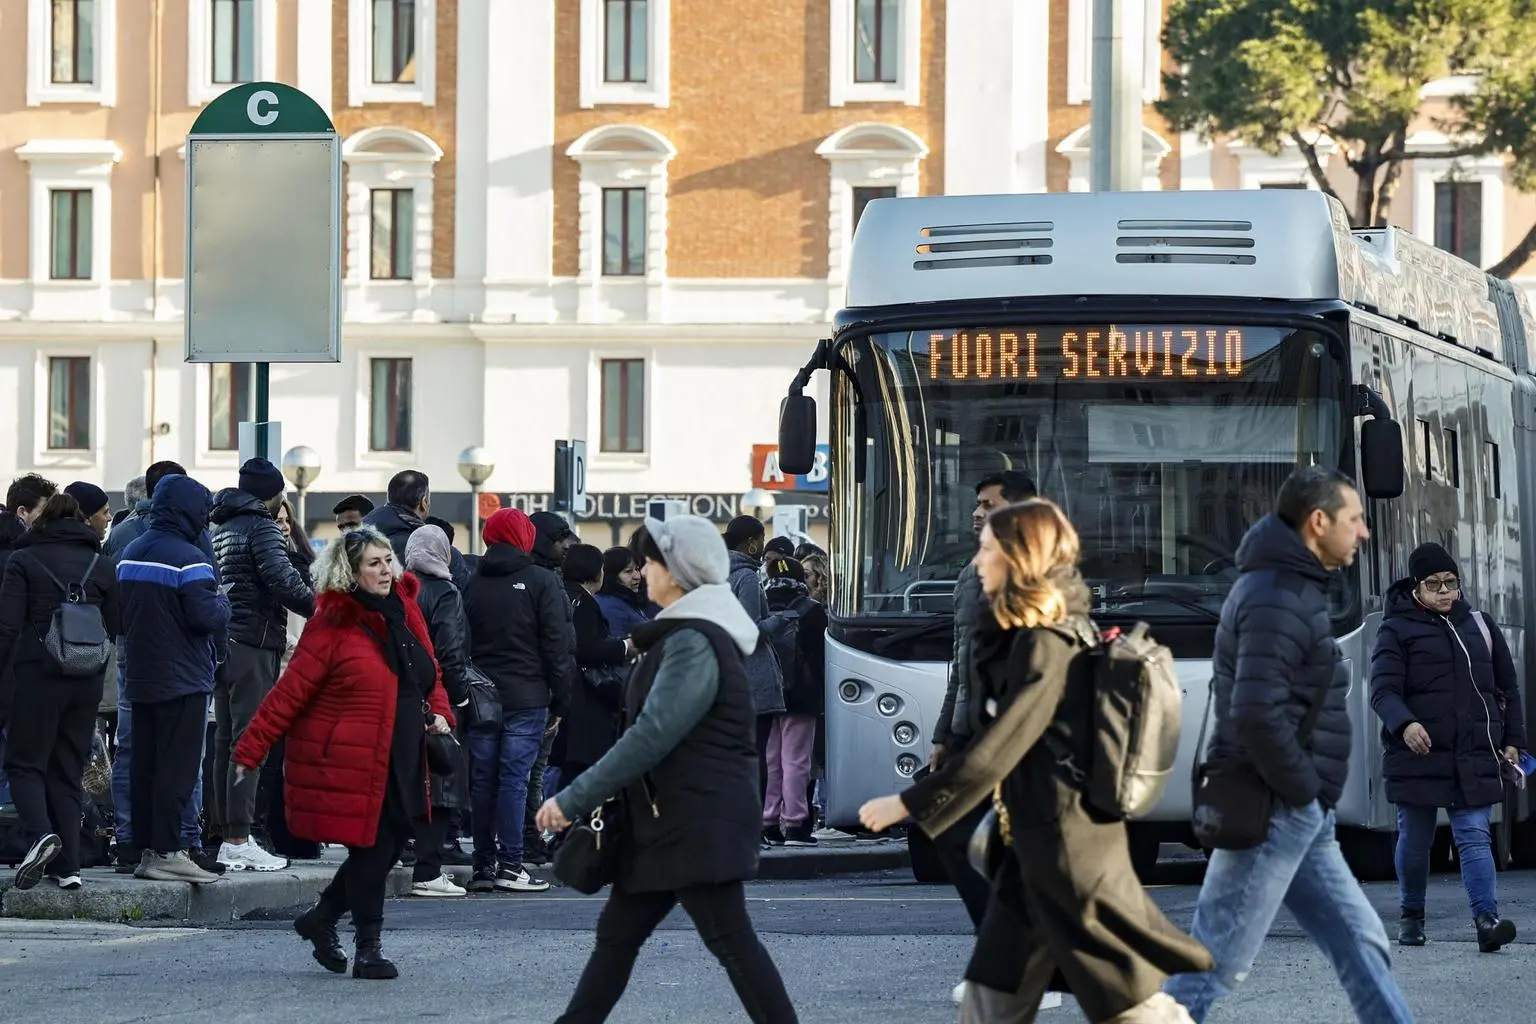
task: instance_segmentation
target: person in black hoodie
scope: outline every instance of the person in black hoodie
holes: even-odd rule
[[[576,673],[572,680],[569,710],[562,727],[565,749],[561,764],[562,785],[569,785],[612,747],[619,734],[626,666],[634,652],[629,640],[610,637],[601,607],[595,595],[604,582],[604,555],[598,548],[578,543],[567,550],[563,567],[565,588],[573,609]]]
[[[27,474],[12,481],[7,490],[4,506],[0,506],[0,574],[4,570],[18,540],[26,533],[28,517],[37,511],[58,489],[56,484],[36,474]],[[4,661],[0,661],[0,764],[3,758],[13,686],[10,670]],[[11,803],[10,791],[4,769],[0,766],[0,803]]]
[[[103,694],[106,651],[93,675],[66,675],[43,644],[55,614],[65,600],[99,607],[104,641],[119,631],[118,591],[112,563],[102,556],[98,532],[84,521],[78,501],[70,494],[55,493],[32,518],[28,532],[16,540],[0,581],[0,665],[12,664],[16,686],[12,714],[13,728],[4,759],[17,811],[31,845],[16,874],[15,888],[31,889],[48,872],[66,889],[79,888],[79,851],[83,771],[90,752],[97,709]]]
[[[545,798],[545,780],[552,757],[560,764],[566,755],[563,750],[558,751],[561,757],[555,757],[560,740],[561,716],[552,714],[536,759],[530,772],[525,812],[524,841],[526,860],[539,866],[549,863],[550,851],[542,832],[535,824],[535,817]],[[531,555],[536,564],[551,571],[558,577],[562,575],[562,566],[569,550],[580,541],[565,517],[552,512],[542,511],[534,514],[529,518],[537,533]],[[576,639],[573,632],[570,639],[573,647]]]
[[[538,755],[548,722],[564,714],[573,667],[569,603],[560,580],[530,557],[537,531],[524,513],[507,507],[490,516],[483,531],[488,550],[478,564],[463,597],[470,630],[472,663],[497,685],[504,715],[500,729],[478,729],[470,735],[471,787],[475,867],[470,888],[475,891],[543,892],[549,883],[532,877],[524,868],[524,825],[529,774]]]

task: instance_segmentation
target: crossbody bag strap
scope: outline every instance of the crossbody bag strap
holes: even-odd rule
[[[86,594],[86,585],[92,576],[94,569],[100,558],[100,551],[94,553],[85,573],[82,577],[78,586],[83,600]]]
[[[1198,787],[1200,783],[1201,769],[1205,759],[1205,748],[1207,731],[1212,712],[1216,682],[1214,674],[1208,685],[1208,696],[1202,716],[1201,725],[1191,765],[1191,782],[1193,786]]]
[[[71,593],[70,587],[64,583],[39,559],[33,556],[30,551],[17,552],[15,557],[20,557],[24,555],[29,563],[37,567],[67,598]],[[92,565],[94,566],[94,559]]]

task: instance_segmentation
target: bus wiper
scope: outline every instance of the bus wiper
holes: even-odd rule
[[[1159,601],[1199,613],[1211,621],[1220,622],[1220,613],[1190,598],[1162,592],[1149,592],[1145,590],[1129,590],[1114,593],[1103,598],[1101,607],[1107,608],[1111,602],[1139,600],[1146,601]]]
[[[945,616],[921,624],[901,629],[877,639],[871,644],[876,653],[883,654],[895,646],[930,635],[937,632],[952,633],[953,627],[953,620],[951,616]]]

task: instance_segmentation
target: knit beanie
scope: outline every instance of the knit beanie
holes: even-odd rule
[[[82,515],[88,518],[106,507],[109,503],[107,494],[99,487],[87,482],[77,481],[71,483],[64,488],[64,492],[74,498],[79,506]]]
[[[536,537],[536,529],[526,514],[516,508],[502,508],[496,512],[487,520],[483,529],[483,538],[487,544],[509,544],[526,554],[531,551]]]
[[[710,521],[701,517],[688,515],[659,520],[647,517],[644,522],[645,528],[678,585],[686,592],[702,586],[725,584],[730,575],[730,559],[723,536]]]
[[[1446,549],[1437,543],[1430,542],[1421,545],[1412,552],[1409,559],[1409,572],[1414,580],[1420,581],[1439,573],[1460,574],[1455,561]]]
[[[278,468],[266,459],[252,457],[240,467],[238,489],[262,501],[267,501],[283,493],[285,486],[284,478]]]

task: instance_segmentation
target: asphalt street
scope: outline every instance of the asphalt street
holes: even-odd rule
[[[213,930],[133,927],[0,920],[0,1001],[8,1020],[67,1020],[84,1024],[116,1022],[387,1022],[442,1018],[457,1021],[550,1022],[560,1013],[585,960],[601,900],[555,891],[545,895],[392,902],[386,910],[385,948],[404,972],[396,983],[365,983],[323,972],[288,928],[294,910]],[[953,1020],[948,991],[959,978],[971,943],[964,912],[948,890],[914,884],[898,871],[805,882],[765,882],[750,886],[751,911],[806,1024]],[[1431,881],[1428,947],[1394,953],[1399,977],[1420,1022],[1455,1022],[1472,1010],[1483,1020],[1529,1021],[1536,982],[1536,945],[1517,944],[1496,955],[1478,954],[1458,879],[1442,874]],[[644,951],[624,1001],[612,1019],[616,1022],[745,1022],[722,972],[677,911]],[[1281,918],[1244,989],[1209,1017],[1213,1024],[1342,1024],[1354,1020],[1328,965],[1288,918]],[[1197,892],[1198,866],[1167,867],[1154,896],[1176,922],[1187,926]],[[1536,937],[1536,872],[1501,875],[1502,909]],[[1368,885],[1375,906],[1395,924],[1395,885]],[[1066,1007],[1041,1014],[1044,1024],[1084,1020],[1069,998]]]

